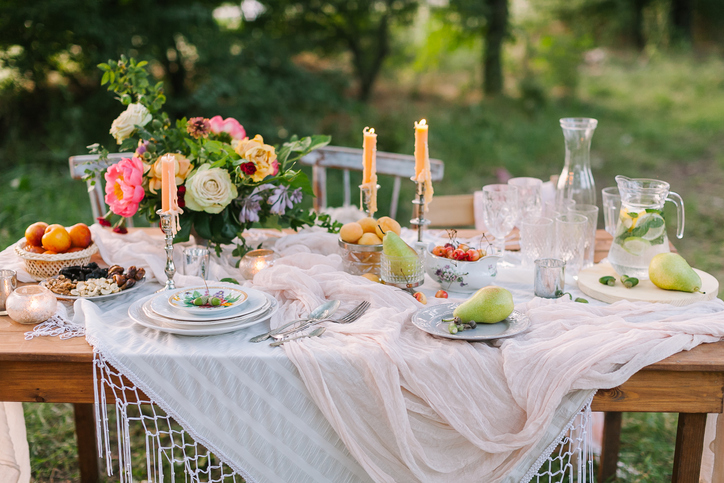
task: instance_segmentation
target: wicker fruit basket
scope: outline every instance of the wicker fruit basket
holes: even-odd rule
[[[94,242],[84,250],[68,253],[52,254],[41,254],[25,251],[26,241],[23,237],[15,246],[15,250],[18,256],[24,260],[28,272],[34,279],[38,281],[58,275],[61,268],[79,265],[84,265],[90,262],[91,256],[99,250],[97,246]]]

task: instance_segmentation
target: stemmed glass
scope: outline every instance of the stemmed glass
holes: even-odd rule
[[[488,231],[494,236],[494,241],[493,245],[497,254],[502,255],[505,250],[505,237],[513,230],[518,217],[518,189],[514,186],[503,184],[492,184],[483,187],[483,218]]]

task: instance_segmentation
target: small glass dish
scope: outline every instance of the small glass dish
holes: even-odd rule
[[[413,288],[421,285],[424,281],[424,261],[419,255],[415,257],[409,256],[389,256],[383,253],[381,255],[380,278],[383,283],[401,288]]]
[[[383,246],[381,244],[373,245],[364,245],[347,243],[339,239],[338,244],[340,248],[340,254],[343,260],[344,271],[353,275],[361,275],[369,273],[380,276],[380,267],[382,250]]]

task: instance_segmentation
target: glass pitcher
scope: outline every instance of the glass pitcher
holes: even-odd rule
[[[677,194],[670,191],[670,186],[667,182],[651,179],[632,179],[621,175],[615,177],[621,196],[621,207],[614,234],[614,239],[608,255],[608,260],[619,275],[625,275],[643,280],[648,278],[648,267],[651,260],[656,254],[670,251],[663,211],[665,201],[672,201],[677,206],[677,238],[683,237],[685,219],[683,199]]]
[[[589,118],[562,118],[560,124],[564,134],[565,146],[565,163],[557,184],[556,195],[556,205],[561,207],[564,200],[571,199],[578,204],[596,205],[596,190],[590,164],[590,153],[592,137],[597,126],[597,120]]]

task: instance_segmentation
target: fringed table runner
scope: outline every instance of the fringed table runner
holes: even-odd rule
[[[146,440],[150,481],[162,481],[162,475],[183,471],[195,481],[220,481],[228,477],[249,482],[411,482],[504,482],[561,480],[564,473],[578,481],[590,481],[591,471],[586,429],[587,406],[596,390],[619,386],[641,368],[699,344],[718,341],[724,334],[724,302],[717,300],[684,307],[624,302],[608,305],[532,299],[530,284],[507,283],[520,310],[531,318],[531,329],[517,337],[489,344],[444,340],[427,335],[410,324],[410,315],[420,307],[408,294],[341,272],[341,258],[333,253],[334,237],[315,234],[284,237],[276,244],[285,257],[256,276],[252,285],[277,297],[282,307],[271,326],[304,314],[327,299],[340,299],[343,312],[362,300],[372,301],[372,309],[351,325],[329,324],[323,337],[288,343],[281,350],[247,341],[266,328],[265,324],[216,337],[180,337],[137,327],[126,317],[127,302],[99,306],[86,300],[76,302],[74,323],[85,326],[88,340],[95,347],[100,427],[107,458],[113,449],[103,408],[105,389],[110,386],[115,394],[122,481],[131,480],[130,433],[132,423],[142,424]],[[135,404],[139,390],[149,397],[150,410]]]

